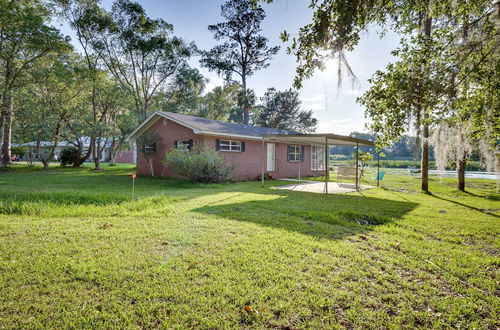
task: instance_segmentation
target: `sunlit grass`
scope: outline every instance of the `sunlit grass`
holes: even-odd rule
[[[237,327],[260,328],[331,328],[430,327],[498,328],[498,291],[500,202],[492,181],[469,180],[469,193],[455,191],[453,179],[431,178],[431,196],[419,193],[418,178],[387,173],[382,187],[344,195],[326,195],[274,189],[275,181],[267,182],[263,189],[259,182],[213,185],[196,184],[180,180],[137,178],[134,200],[132,196],[131,165],[121,165],[96,172],[89,169],[62,169],[55,166],[48,171],[17,165],[12,169],[0,172],[0,325],[7,328],[73,328],[178,327],[224,328]],[[364,179],[367,183],[374,173],[367,173]]]

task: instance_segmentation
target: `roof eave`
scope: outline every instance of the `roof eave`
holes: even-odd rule
[[[140,125],[125,139],[126,142],[135,141],[139,135],[143,133],[153,125],[160,118],[164,118],[172,121],[185,127],[192,129],[195,134],[200,134],[203,132],[197,128],[177,119],[170,116],[166,113],[158,111],[156,111],[152,114]],[[159,117],[155,119],[156,115]]]
[[[247,139],[250,140],[262,140],[262,136],[240,135],[242,134],[225,133],[209,131],[198,131],[200,132],[196,134],[205,135],[230,137]]]
[[[263,138],[260,136],[255,136],[240,134],[226,133],[210,131],[202,130],[170,116],[166,113],[157,111],[152,114],[127,137],[125,141],[128,142],[136,140],[138,136],[148,129],[161,117],[165,118],[185,127],[192,129],[195,134],[203,135],[220,136],[240,138],[248,139],[253,140],[260,140]],[[155,119],[156,115],[159,117]]]
[[[319,138],[323,137],[327,139],[331,139],[339,141],[343,141],[347,142],[345,145],[351,145],[355,143],[364,146],[374,147],[375,146],[374,142],[367,140],[334,134],[328,133],[316,133],[314,134],[270,134],[264,135],[264,138],[273,139],[278,139],[285,140],[287,137],[290,138],[290,142],[294,142],[293,139],[299,143],[297,139],[304,138],[300,143],[311,144],[319,144],[315,141],[308,141],[307,138]],[[328,144],[335,145],[344,145],[338,143],[337,144],[333,143]]]

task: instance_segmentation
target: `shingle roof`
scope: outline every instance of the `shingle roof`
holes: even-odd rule
[[[239,124],[220,121],[170,112],[158,111],[159,113],[197,129],[203,131],[207,131],[215,133],[245,135],[259,137],[263,135],[280,134],[297,134],[297,132],[272,128],[253,126]]]
[[[281,141],[286,143],[323,144],[327,143],[331,145],[355,145],[374,146],[374,143],[371,141],[333,134],[302,134],[298,132],[273,128],[261,127],[238,124],[225,122],[170,112],[158,111],[154,113],[130,134],[126,141],[132,140],[141,134],[154,124],[155,121],[162,117],[173,121],[192,129],[197,134],[218,135],[242,137],[252,139],[258,139],[263,138],[269,141]]]

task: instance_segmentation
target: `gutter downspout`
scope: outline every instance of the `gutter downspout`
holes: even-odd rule
[[[265,138],[263,135],[262,140],[262,161],[261,178],[261,187],[264,187],[264,183],[265,167]]]

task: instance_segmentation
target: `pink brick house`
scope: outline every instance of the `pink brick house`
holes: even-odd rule
[[[167,112],[158,111],[153,114],[140,125],[129,137],[129,141],[135,141],[139,136],[156,131],[160,138],[152,146],[137,146],[138,150],[143,147],[154,148],[153,163],[155,175],[164,176],[173,176],[172,172],[162,163],[166,153],[176,148],[189,151],[193,144],[203,144],[219,152],[225,156],[228,162],[232,162],[237,165],[233,176],[239,179],[257,179],[261,174],[263,166],[266,174],[273,178],[297,177],[300,171],[300,176],[309,176],[322,175],[324,170],[325,150],[324,145],[307,143],[294,143],[272,142],[272,136],[295,135],[296,132],[287,131],[271,128],[250,126]],[[149,171],[147,161],[141,151],[137,153],[137,175],[148,175]],[[266,136],[266,141],[262,138]]]

